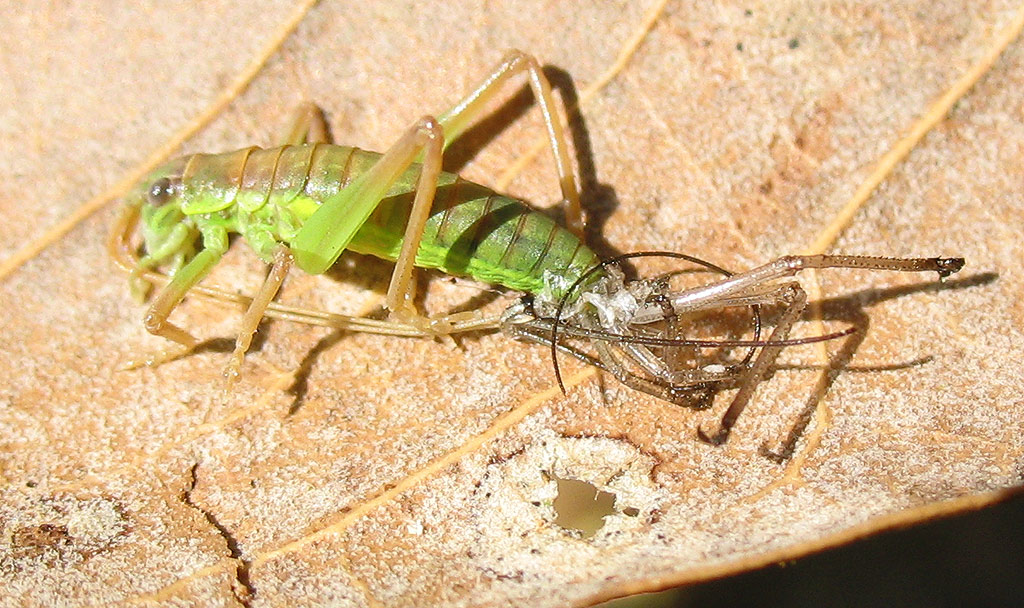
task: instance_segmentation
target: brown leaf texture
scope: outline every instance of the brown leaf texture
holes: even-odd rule
[[[713,577],[831,546],[870,532],[992,502],[1024,476],[1022,212],[1024,43],[1016,41],[861,205],[827,251],[896,256],[964,256],[968,267],[940,287],[932,277],[836,270],[802,278],[809,292],[826,303],[799,326],[801,336],[857,324],[863,331],[848,339],[788,349],[723,448],[697,442],[695,428],[712,428],[729,399],[722,394],[711,411],[693,412],[641,395],[578,363],[564,361],[568,395],[556,389],[546,351],[497,333],[444,342],[352,334],[287,322],[266,323],[236,386],[225,392],[221,373],[239,310],[192,297],[173,316],[209,347],[153,369],[121,370],[124,362],[165,346],[144,331],[139,306],[102,245],[118,206],[109,202],[62,234],[51,230],[193,124],[197,131],[175,153],[271,144],[299,102],[312,99],[326,108],[336,142],[383,150],[418,116],[443,111],[493,67],[507,48],[520,48],[570,76],[580,92],[574,144],[584,162],[584,205],[597,210],[597,234],[616,251],[655,249],[689,252],[735,270],[808,249],[834,225],[859,185],[951,86],[986,55],[1020,10],[1010,2],[752,3],[695,7],[689,2],[513,2],[428,4],[324,2],[310,9],[287,2],[127,3],[8,5],[3,12],[0,183],[0,310],[0,404],[2,493],[0,571],[5,605],[97,604],[426,606],[589,605],[602,599]],[[517,166],[544,132],[535,108],[489,120],[459,153],[463,175],[545,206],[558,196],[547,152]],[[348,254],[329,276],[292,275],[280,300],[312,308],[360,315],[379,310],[391,266]],[[556,508],[559,479],[583,481],[615,497],[611,512],[591,537],[562,527]],[[264,270],[239,241],[207,283],[251,294]],[[490,295],[472,286],[433,280],[425,304],[435,312]],[[804,420],[794,457],[781,466],[758,455],[760,445],[778,446]],[[277,51],[260,55],[291,18],[299,24]],[[258,68],[250,85],[235,99],[230,89],[249,64]]]

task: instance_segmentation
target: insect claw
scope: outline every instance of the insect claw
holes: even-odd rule
[[[226,390],[234,386],[240,378],[241,374],[241,368],[244,361],[245,352],[236,350],[232,355],[230,360],[223,370],[223,375],[226,381]]]
[[[729,429],[722,427],[712,436],[707,435],[699,425],[697,429],[697,434],[700,440],[710,445],[719,446],[725,443],[729,435]]]
[[[768,448],[767,441],[759,447],[759,454],[764,457],[778,464],[784,464],[792,455],[792,450],[784,448],[778,452],[773,451]]]
[[[130,359],[117,369],[120,371],[130,371],[142,367],[146,366],[145,361],[141,361],[133,359]]]
[[[141,359],[129,359],[120,369],[120,371],[128,371],[138,369],[144,367],[155,367],[167,362],[180,358],[191,351],[193,347],[189,347],[178,350],[167,350],[156,352],[150,352]]]
[[[440,341],[446,344],[453,350],[463,350],[460,346],[459,342],[455,338],[451,333],[446,333],[436,336]]]
[[[227,388],[233,387],[238,381],[240,377],[240,366],[233,360],[229,365],[228,364],[222,372],[227,384]]]
[[[935,260],[938,271],[940,281],[961,270],[965,263],[964,258],[938,258]]]

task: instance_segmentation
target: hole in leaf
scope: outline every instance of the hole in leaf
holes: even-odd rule
[[[578,532],[582,538],[591,538],[604,524],[604,518],[617,512],[614,507],[616,494],[602,491],[592,484],[577,479],[564,479],[551,475],[557,484],[557,496],[552,504],[557,514],[555,523],[565,529]]]

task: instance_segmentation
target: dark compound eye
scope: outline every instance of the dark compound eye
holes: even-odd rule
[[[174,186],[172,182],[169,178],[161,178],[154,182],[151,186],[148,192],[148,199],[150,203],[155,206],[160,206],[168,202],[174,194]]]

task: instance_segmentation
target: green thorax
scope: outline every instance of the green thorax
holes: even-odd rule
[[[484,187],[446,172],[440,174],[434,204],[415,260],[416,266],[439,269],[454,276],[464,276],[534,294],[545,292],[556,299],[587,270],[600,261],[577,237],[547,216],[530,209],[520,201],[497,194]],[[243,236],[264,260],[269,260],[277,243],[290,243],[320,204],[374,165],[381,154],[324,143],[266,149],[252,148],[216,155],[198,154],[190,158],[182,176],[182,210],[197,224],[218,223]],[[347,249],[389,260],[397,260],[420,169],[416,163],[402,175],[355,236]]]

